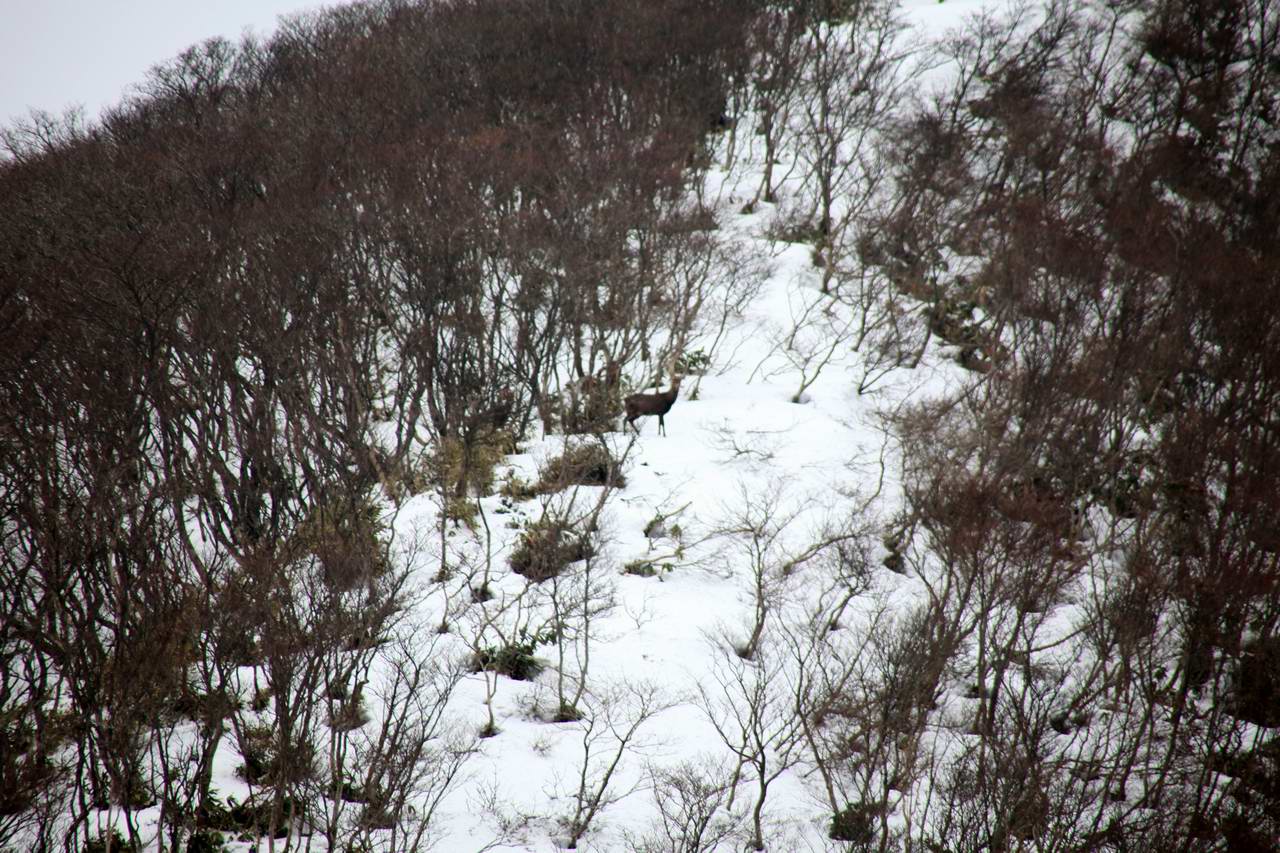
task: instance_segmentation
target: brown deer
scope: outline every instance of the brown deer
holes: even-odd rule
[[[639,428],[634,424],[637,418],[644,415],[658,415],[659,434],[665,435],[664,415],[669,412],[677,398],[682,377],[674,372],[674,359],[667,363],[672,385],[669,390],[652,394],[640,393],[629,395],[624,400],[625,420],[639,434]]]

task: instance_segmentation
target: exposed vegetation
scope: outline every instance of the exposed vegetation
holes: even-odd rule
[[[606,486],[612,488],[623,488],[626,484],[626,480],[607,445],[591,443],[568,446],[563,453],[549,460],[541,467],[538,482],[531,490],[538,495],[559,491],[575,485],[596,486]]]
[[[527,527],[521,535],[517,548],[509,558],[511,570],[535,582],[541,582],[557,576],[571,563],[589,558],[593,553],[593,548],[588,537],[569,521],[548,514]]]
[[[701,138],[741,57],[744,13],[728,3],[368,2],[291,19],[269,41],[206,41],[155,70],[134,96],[93,125],[41,116],[6,130],[0,173],[0,278],[5,282],[0,493],[3,497],[1,700],[6,729],[30,731],[24,748],[5,751],[0,844],[49,849],[90,844],[99,807],[124,808],[124,845],[143,843],[132,811],[158,799],[165,846],[195,844],[193,815],[211,806],[212,759],[231,731],[242,748],[264,835],[295,824],[301,808],[333,848],[371,837],[329,797],[341,774],[371,767],[358,731],[365,725],[393,733],[377,747],[397,752],[399,791],[411,796],[424,760],[414,722],[383,702],[358,712],[324,697],[325,683],[385,669],[396,623],[405,617],[408,561],[383,547],[373,491],[384,484],[398,501],[431,487],[462,521],[477,522],[465,499],[491,490],[493,464],[536,417],[552,418],[551,389],[605,361],[624,366],[660,335],[686,327],[694,317],[660,310],[699,274],[686,261],[701,235],[683,228],[686,155]],[[207,698],[194,743],[176,739],[163,711],[193,690]],[[398,666],[394,693],[427,688],[430,674]],[[266,703],[239,702],[245,677],[265,687]],[[620,283],[602,302],[596,283],[605,270]],[[405,475],[424,454],[435,461],[426,477]],[[76,724],[53,730],[64,711]]]
[[[975,18],[934,45],[915,45],[889,0],[563,0],[377,0],[290,19],[270,40],[206,41],[160,68],[96,125],[39,115],[3,131],[0,199],[0,850],[216,850],[235,840],[312,838],[327,850],[425,850],[480,738],[498,735],[498,678],[529,682],[526,722],[573,733],[577,750],[542,822],[573,848],[628,794],[647,790],[656,822],[630,849],[699,851],[835,845],[852,850],[1266,850],[1280,833],[1280,27],[1268,0],[1030,3]],[[831,506],[797,508],[772,469],[775,436],[721,399],[723,470],[765,471],[703,536],[712,509],[696,499],[630,524],[674,553],[613,553],[608,502],[640,477],[626,455],[674,409],[672,447],[711,367],[784,382],[795,413],[838,373],[841,406],[872,406],[886,446],[850,487],[832,471]],[[719,627],[690,699],[715,760],[645,765],[647,724],[674,704],[651,684],[604,685],[593,655],[620,585],[704,590],[731,588],[745,621]],[[767,278],[755,241],[803,259],[754,369],[723,343]],[[491,497],[502,460],[557,431],[560,450],[527,482],[513,455],[500,500]],[[771,819],[784,776],[818,805],[798,830]],[[926,396],[878,397],[894,377],[942,364]],[[487,805],[506,842],[523,843],[534,817],[505,814],[495,793]],[[484,707],[487,721],[453,718],[454,688],[464,676]],[[230,801],[214,779],[230,754],[246,797]],[[723,226],[726,209],[761,218],[753,234]],[[625,613],[640,634],[654,615],[640,607]],[[423,529],[395,524],[413,501]]]

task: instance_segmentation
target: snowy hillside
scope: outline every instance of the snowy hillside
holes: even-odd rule
[[[23,126],[6,132],[0,272],[9,281],[4,430],[4,680],[0,685],[0,850],[670,851],[1267,850],[1280,828],[1280,550],[1274,406],[1280,405],[1276,198],[1277,23],[1257,1],[1211,15],[1202,4],[926,2],[563,4],[365,4],[292,21],[268,44],[208,42],[177,59],[99,127]]]

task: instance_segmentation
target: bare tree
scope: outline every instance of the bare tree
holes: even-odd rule
[[[590,705],[577,724],[581,731],[582,760],[577,768],[576,788],[572,790],[573,810],[565,819],[566,847],[573,850],[601,813],[612,804],[634,792],[641,783],[635,780],[632,787],[620,791],[618,787],[625,757],[643,752],[642,726],[673,705],[656,686],[629,684],[614,690],[598,691],[590,697]]]

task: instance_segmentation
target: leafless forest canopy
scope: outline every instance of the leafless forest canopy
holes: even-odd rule
[[[1270,0],[1047,0],[984,16],[932,44],[913,39],[888,0],[374,0],[288,20],[269,40],[207,41],[162,66],[98,122],[39,115],[3,130],[0,211],[0,850],[214,849],[241,836],[298,848],[317,838],[336,850],[425,850],[443,802],[485,733],[482,719],[461,725],[444,710],[462,678],[532,678],[535,644],[586,655],[594,580],[549,597],[556,617],[536,636],[482,610],[490,579],[514,572],[545,589],[595,564],[595,519],[626,478],[611,444],[627,394],[716,360],[719,329],[752,299],[761,268],[717,221],[733,217],[706,192],[709,170],[753,175],[745,211],[777,208],[771,239],[810,245],[827,315],[849,318],[823,344],[858,353],[857,395],[941,352],[956,361],[954,389],[883,413],[900,460],[901,504],[831,531],[794,565],[756,565],[754,629],[721,683],[747,721],[725,768],[669,767],[654,776],[655,832],[634,850],[773,849],[763,819],[775,774],[796,770],[830,808],[822,839],[836,850],[1276,850],[1280,821],[1280,14]],[[462,565],[444,555],[451,529],[484,539],[476,498],[498,492],[493,465],[528,439],[549,434],[581,436],[580,450],[533,484],[506,484],[513,499],[599,485],[589,509],[548,515],[502,560]],[[590,702],[582,678],[557,686],[559,719],[616,737],[618,756],[661,702],[641,695]],[[919,580],[919,606],[848,627],[845,608],[886,570]],[[784,623],[772,592],[811,557],[826,583],[809,622]],[[570,847],[608,818],[610,776],[587,784],[562,829]],[[440,506],[436,532],[406,543],[387,522],[401,503],[425,492]],[[253,795],[232,805],[212,782],[217,754],[233,754]],[[820,348],[797,359],[797,403],[824,365]],[[460,589],[426,627],[414,619],[434,587]],[[789,666],[791,694],[766,691],[771,666]],[[961,692],[973,711],[956,724],[945,697]],[[159,807],[158,837],[148,837],[134,815]],[[117,834],[99,833],[105,809],[119,817]]]

